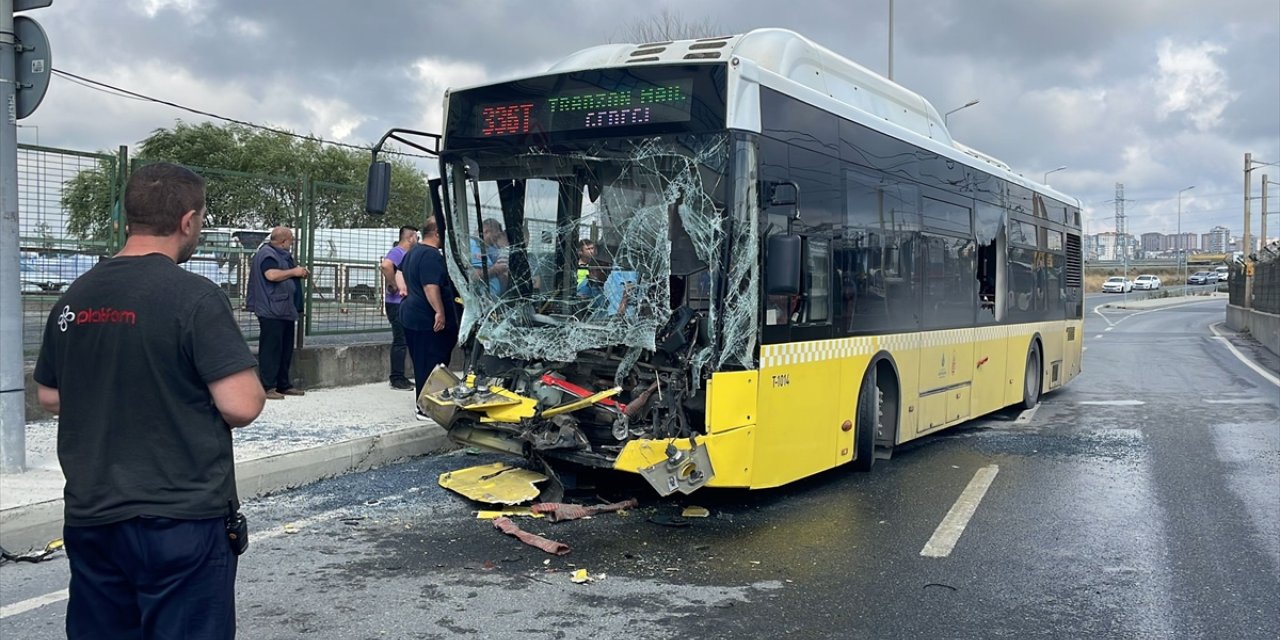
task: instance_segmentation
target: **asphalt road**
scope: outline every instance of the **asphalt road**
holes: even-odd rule
[[[241,638],[850,638],[1276,638],[1280,627],[1280,388],[1235,358],[1209,327],[1223,320],[1225,301],[1218,299],[1148,313],[1097,309],[1108,297],[1088,296],[1085,373],[1067,388],[1048,396],[1033,415],[996,415],[904,446],[866,475],[838,470],[781,489],[758,492],[703,491],[682,499],[656,500],[641,484],[583,477],[579,497],[641,497],[639,510],[564,523],[519,520],[526,528],[572,546],[572,553],[558,558],[523,545],[472,516],[476,506],[436,486],[440,472],[500,458],[457,452],[336,479],[254,502],[246,510],[257,534],[241,565],[238,602]],[[7,606],[66,587],[66,562],[60,558],[40,564],[0,566],[0,603]],[[0,619],[0,637],[60,638],[64,600]],[[921,555],[976,477],[991,481],[948,555]],[[709,508],[712,516],[676,529],[650,521],[691,503]],[[568,576],[579,567],[602,580],[574,585]]]

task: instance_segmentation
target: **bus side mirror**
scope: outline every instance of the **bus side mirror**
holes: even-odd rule
[[[366,213],[373,215],[380,215],[385,214],[388,204],[391,179],[391,166],[389,162],[383,161],[373,161],[369,168],[366,189]]]
[[[765,278],[767,295],[787,295],[794,296],[800,294],[802,245],[800,235],[770,235],[767,241],[766,269]]]

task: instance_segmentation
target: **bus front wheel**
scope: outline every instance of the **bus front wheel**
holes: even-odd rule
[[[1043,376],[1041,354],[1039,343],[1033,340],[1028,352],[1024,377],[1024,388],[1021,406],[1024,409],[1031,409],[1038,405],[1041,393],[1042,381]]]
[[[875,458],[875,442],[877,429],[881,422],[883,393],[878,384],[876,366],[872,365],[867,370],[859,392],[855,428],[855,457],[851,465],[855,471],[864,472],[871,471]]]

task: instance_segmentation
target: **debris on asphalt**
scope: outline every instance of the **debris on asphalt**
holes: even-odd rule
[[[299,532],[299,528],[295,524],[291,523],[286,523],[288,524],[283,525],[283,529],[286,534],[295,534]]]
[[[606,578],[606,574],[600,574],[593,576],[589,574],[587,569],[576,569],[570,576],[571,581],[576,584],[583,584],[602,580]]]
[[[633,498],[624,501],[606,504],[588,506],[564,503],[550,502],[534,504],[531,509],[534,514],[549,514],[552,521],[557,522],[572,520],[593,516],[602,513],[622,511],[628,509],[635,509],[638,505],[638,500]]]
[[[476,501],[492,504],[515,505],[530,501],[539,495],[540,490],[536,485],[547,480],[547,476],[537,472],[499,462],[451,471],[440,475],[438,482],[440,486]]]
[[[699,506],[686,506],[680,515],[685,518],[706,518],[710,516],[710,512],[707,508]]]
[[[544,518],[545,514],[533,512],[529,507],[515,507],[511,508],[498,510],[479,510],[475,512],[477,519],[486,520],[492,520],[502,516],[513,517],[521,517]]]
[[[526,544],[555,555],[564,555],[570,553],[570,547],[566,544],[550,540],[544,537],[523,530],[507,517],[503,516],[496,518],[493,522],[493,527],[505,533],[515,537]]]
[[[43,561],[53,554],[64,549],[64,543],[62,538],[57,538],[52,540],[40,551],[18,554],[11,553],[0,546],[0,564],[7,562],[20,562],[37,563]]]
[[[659,525],[671,527],[687,527],[690,523],[688,520],[680,516],[668,514],[656,514],[649,517],[648,521]]]

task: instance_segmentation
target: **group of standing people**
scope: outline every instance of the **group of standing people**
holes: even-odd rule
[[[439,365],[448,364],[458,337],[459,315],[455,301],[456,293],[448,274],[442,250],[442,240],[437,220],[432,216],[426,219],[421,229],[401,227],[399,240],[382,261],[381,266],[387,285],[386,299],[387,315],[393,331],[390,370],[390,383],[393,388],[415,390],[415,417],[420,420],[430,419],[417,407],[417,399],[421,394],[428,376]],[[410,386],[404,372],[406,350],[413,365],[414,383]]]

